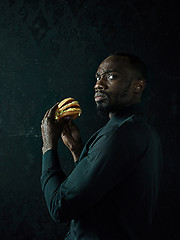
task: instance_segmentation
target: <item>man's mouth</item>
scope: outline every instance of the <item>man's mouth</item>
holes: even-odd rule
[[[107,96],[105,94],[101,93],[95,93],[95,96],[94,97],[96,102],[97,102],[107,99]]]

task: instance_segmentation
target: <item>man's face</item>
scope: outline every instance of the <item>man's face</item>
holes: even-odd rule
[[[97,107],[98,112],[105,113],[105,115],[111,113],[116,112],[127,106],[132,104],[134,100],[134,86],[136,77],[136,73],[130,68],[129,61],[127,57],[115,56],[110,56],[103,61],[100,65],[97,71],[96,76],[96,83],[94,87],[95,91],[95,100]]]

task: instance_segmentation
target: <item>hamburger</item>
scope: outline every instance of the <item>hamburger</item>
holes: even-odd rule
[[[66,98],[59,103],[58,106],[58,107],[55,113],[55,119],[58,120],[59,120],[67,116],[71,116],[74,120],[75,119],[81,115],[82,111],[78,102],[78,100],[77,102],[74,98],[68,97],[70,98]]]

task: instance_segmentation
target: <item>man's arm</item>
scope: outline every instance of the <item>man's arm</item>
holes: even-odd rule
[[[116,186],[129,174],[137,167],[138,158],[146,148],[147,144],[145,141],[141,141],[143,146],[139,145],[135,135],[131,130],[131,135],[127,135],[129,130],[125,127],[116,132],[107,142],[106,136],[102,136],[98,141],[72,172],[68,178],[63,179],[60,168],[56,166],[51,168],[52,173],[47,174],[45,178],[43,174],[41,179],[45,197],[51,214],[55,221],[64,222],[81,216],[100,200]],[[53,156],[52,151],[48,157],[45,152],[43,161],[47,160],[50,162],[58,161],[58,157]],[[57,167],[60,171],[56,171]]]
[[[59,103],[56,103],[52,108],[47,111],[41,123],[41,128],[43,144],[42,150],[43,154],[42,163],[42,171],[41,178],[42,190],[43,190],[49,211],[50,213],[54,212],[53,207],[51,203],[53,197],[55,193],[60,186],[62,182],[67,178],[61,168],[57,151],[58,141],[61,136],[63,143],[68,147],[71,152],[75,163],[79,160],[80,155],[83,148],[83,145],[79,130],[72,121],[72,119],[67,117],[62,119],[59,121],[55,120],[54,116]],[[48,191],[44,191],[45,187]],[[51,213],[52,217],[55,215]],[[56,218],[53,219],[56,220]]]

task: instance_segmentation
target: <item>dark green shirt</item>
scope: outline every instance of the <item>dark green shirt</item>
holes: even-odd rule
[[[161,147],[159,138],[155,132],[143,119],[139,105],[132,105],[112,117],[107,124],[93,135],[86,144],[83,150],[78,163],[70,175],[67,178],[60,167],[57,150],[49,150],[43,155],[41,183],[49,211],[53,219],[57,222],[64,222],[71,221],[70,227],[70,231],[65,239],[70,240],[137,240],[141,239],[146,240],[148,237],[148,231],[151,224],[157,198],[160,178],[161,166]]]

